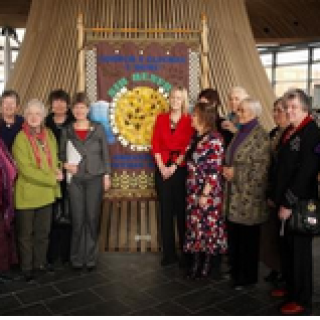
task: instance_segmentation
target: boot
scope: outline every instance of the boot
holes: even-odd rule
[[[193,263],[189,273],[189,278],[192,279],[196,279],[200,277],[201,258],[201,256],[200,252],[195,252],[193,256]]]
[[[201,275],[203,278],[208,278],[211,272],[212,266],[212,255],[208,253],[206,253],[204,262],[202,270]]]

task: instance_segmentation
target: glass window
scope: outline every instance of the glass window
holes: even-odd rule
[[[314,61],[318,60],[319,62],[320,58],[320,48],[314,48],[313,53],[313,59]]]
[[[260,57],[261,61],[264,66],[268,66],[272,65],[272,54],[261,54]]]
[[[320,88],[320,78],[319,80],[315,80],[311,82],[311,89],[310,87],[311,91],[311,95],[314,96],[314,87],[316,86]],[[320,97],[317,99],[320,100]],[[318,89],[319,91],[320,93],[320,89]]]
[[[286,52],[281,52],[277,53],[277,59],[276,57],[277,64],[283,64],[298,63],[307,62],[308,60],[308,50],[306,49],[302,49],[304,50],[298,50]]]
[[[14,50],[14,52],[13,50],[11,54],[12,58],[11,56],[12,60],[12,63],[15,63],[16,60],[19,52],[16,50]]]
[[[287,81],[289,82],[284,82],[276,83],[274,90],[277,97],[281,96],[288,90],[292,88],[298,88],[302,89],[306,91],[307,87],[307,86],[306,82],[293,82]]]
[[[276,70],[276,81],[292,81],[307,80],[307,74],[308,66],[306,65],[299,65],[295,66],[289,66],[277,67]]]
[[[0,92],[1,96],[4,90],[4,85],[3,81],[0,81]]]
[[[312,64],[312,79],[320,79],[320,63],[314,63],[316,64]]]

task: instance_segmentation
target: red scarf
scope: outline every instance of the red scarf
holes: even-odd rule
[[[38,167],[41,168],[41,159],[39,147],[39,143],[41,145],[44,153],[45,153],[49,166],[52,168],[53,164],[52,165],[52,160],[51,153],[49,147],[47,130],[45,128],[41,128],[41,129],[40,133],[34,133],[28,124],[25,122],[23,125],[22,129],[23,131],[26,135],[31,145]]]
[[[293,125],[289,125],[289,126],[286,130],[282,137],[282,144],[286,143],[294,133],[300,130],[307,125],[307,124],[313,120],[313,118],[309,115],[304,118],[304,120],[298,125],[300,126],[294,127]]]

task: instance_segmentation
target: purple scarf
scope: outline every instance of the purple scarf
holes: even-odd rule
[[[229,147],[230,149],[228,159],[229,160],[227,164],[230,165],[232,165],[234,159],[234,155],[236,151],[242,143],[247,137],[250,133],[258,124],[258,120],[256,118],[247,123],[242,125],[239,130],[237,134],[232,142]]]
[[[15,164],[13,159],[2,140],[0,138],[0,172],[1,182],[0,180],[1,185],[0,190],[2,191],[0,196],[2,197],[1,201],[1,205],[3,210],[3,216],[7,232],[11,232],[11,222],[14,216],[14,206],[13,197],[14,181],[17,173]]]

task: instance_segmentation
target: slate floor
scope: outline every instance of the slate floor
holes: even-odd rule
[[[262,265],[260,269],[261,280],[255,287],[242,291],[231,290],[230,281],[213,279],[205,281],[192,281],[185,279],[177,266],[159,267],[160,255],[156,254],[106,253],[101,255],[100,261],[97,270],[90,272],[76,272],[67,268],[60,268],[53,273],[44,275],[31,284],[26,284],[21,280],[0,284],[0,315],[209,315],[279,315],[278,306],[282,301],[269,296],[270,286],[261,279],[268,272]],[[315,292],[314,296],[313,315],[320,315],[320,239],[316,240],[314,251],[315,261],[314,274]]]

